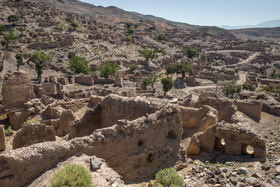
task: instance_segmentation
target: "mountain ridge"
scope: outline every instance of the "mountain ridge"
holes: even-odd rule
[[[269,21],[265,21],[260,23],[256,25],[250,25],[240,26],[242,25],[232,26],[226,25],[220,26],[220,28],[227,29],[227,30],[242,29],[258,28],[275,28],[280,27],[280,20],[267,20]]]

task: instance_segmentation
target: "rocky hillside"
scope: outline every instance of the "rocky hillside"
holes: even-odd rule
[[[130,70],[129,69],[130,64],[135,63],[139,65],[138,74],[147,76],[151,73],[161,72],[165,65],[173,62],[177,59],[186,60],[185,48],[189,46],[193,46],[201,52],[202,48],[212,50],[217,47],[214,41],[220,41],[232,39],[231,35],[211,35],[208,31],[207,27],[201,32],[182,29],[166,22],[146,20],[138,18],[135,22],[135,14],[128,13],[116,8],[111,7],[105,8],[85,4],[78,1],[47,1],[47,3],[56,5],[55,7],[43,5],[41,2],[25,1],[18,2],[2,1],[0,7],[4,11],[0,13],[0,20],[5,29],[0,37],[4,41],[4,36],[12,32],[18,36],[18,40],[10,42],[9,47],[5,46],[1,46],[1,51],[0,56],[4,65],[4,72],[16,69],[16,62],[15,55],[18,53],[22,55],[26,63],[31,55],[39,48],[45,51],[52,56],[52,61],[46,65],[46,69],[43,74],[47,76],[51,74],[71,74],[69,68],[68,57],[79,56],[88,60],[93,69],[97,70],[103,62],[109,59],[119,67],[121,75]],[[156,50],[156,58],[152,61],[147,61],[143,55],[138,52],[144,49],[151,49]],[[28,72],[34,79],[36,75],[34,63],[29,63],[21,68]],[[7,21],[8,15],[19,15],[19,20],[13,23]],[[91,12],[92,18],[84,17],[87,12]],[[131,15],[132,17],[124,19],[121,16]],[[114,16],[116,19],[112,20]]]
[[[113,6],[107,7],[96,6],[78,1],[79,0],[52,0],[48,1],[40,0],[34,0],[54,6],[64,11],[77,13],[83,16],[87,16],[94,19],[98,19],[103,21],[105,20],[110,22],[114,21],[118,22],[119,21],[128,21],[136,23],[140,22],[141,20],[145,20],[164,23],[175,28],[186,30],[191,30],[201,32],[207,32],[216,35],[221,35],[229,37],[235,37],[231,33],[223,29],[216,27],[212,27],[192,25],[184,23],[175,22],[158,17],[150,15],[144,15],[139,13],[133,12],[128,12],[121,9]]]

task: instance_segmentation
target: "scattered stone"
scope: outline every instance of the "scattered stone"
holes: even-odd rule
[[[238,183],[238,178],[236,177],[230,177],[230,180],[232,184],[236,186]]]
[[[262,163],[261,169],[266,171],[270,170],[271,166],[269,163],[264,163],[263,165]]]
[[[262,175],[259,173],[255,173],[251,176],[257,178],[262,178]]]
[[[250,170],[249,169],[244,167],[241,167],[236,170],[236,171],[238,175],[243,174],[249,174],[250,172]]]
[[[95,171],[100,168],[101,164],[102,164],[102,160],[101,159],[96,157],[97,156],[94,156],[90,158],[91,169],[94,171]]]
[[[253,185],[253,187],[256,182],[256,178],[252,177],[250,177],[246,179],[246,181],[249,185]]]
[[[275,172],[276,170],[276,175],[280,175],[280,165],[276,166]]]

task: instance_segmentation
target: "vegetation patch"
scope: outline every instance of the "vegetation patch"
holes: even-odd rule
[[[51,187],[90,187],[92,182],[92,179],[90,173],[83,166],[72,164],[67,164],[62,168],[57,171],[51,180]]]

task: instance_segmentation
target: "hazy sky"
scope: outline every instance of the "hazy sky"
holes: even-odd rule
[[[280,0],[81,0],[81,1],[90,3],[95,5],[108,6],[115,6],[128,11],[133,11],[144,14],[149,14],[175,21],[199,25],[217,25],[215,26],[228,25],[234,26],[237,25],[253,25],[258,24],[264,21],[271,20],[280,19]]]

